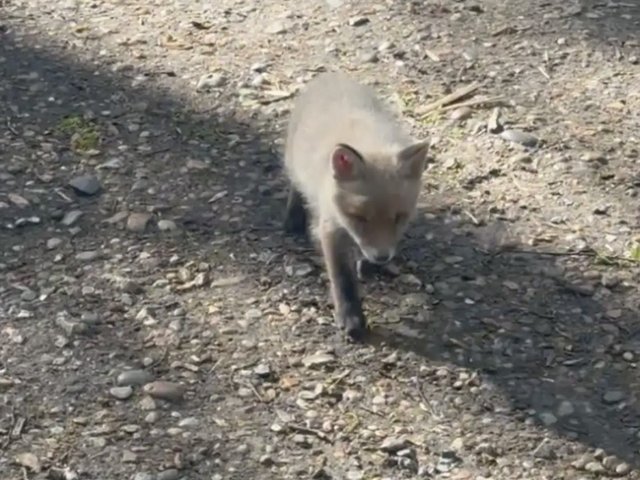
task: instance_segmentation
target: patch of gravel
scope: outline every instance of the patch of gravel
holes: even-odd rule
[[[0,469],[4,479],[42,478],[207,479],[529,479],[640,478],[639,332],[640,180],[638,174],[640,97],[637,92],[639,10],[630,2],[367,1],[164,2],[53,2],[16,0],[2,3],[0,26],[0,420]],[[407,119],[417,136],[430,138],[434,149],[418,217],[394,266],[364,282],[365,306],[374,331],[366,345],[347,345],[336,336],[320,261],[309,244],[286,237],[280,229],[286,189],[278,161],[286,119],[297,91],[318,72],[338,67],[375,86]],[[471,93],[449,104],[441,99],[471,85]]]

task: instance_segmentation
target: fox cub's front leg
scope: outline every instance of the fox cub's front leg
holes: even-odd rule
[[[334,225],[328,224],[321,224],[319,231],[320,241],[330,283],[331,292],[335,310],[334,315],[339,326],[345,329],[348,336],[354,339],[360,339],[366,331],[367,323],[362,308],[354,259],[351,253],[351,243],[346,232]]]

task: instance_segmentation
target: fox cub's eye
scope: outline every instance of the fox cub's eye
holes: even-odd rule
[[[395,217],[395,222],[396,224],[400,224],[402,222],[406,219],[406,214],[402,213],[398,213]]]
[[[357,222],[360,223],[367,223],[368,219],[363,215],[358,214],[354,214],[350,216]]]

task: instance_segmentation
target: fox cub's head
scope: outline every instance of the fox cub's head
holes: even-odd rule
[[[379,264],[386,263],[394,257],[396,246],[414,212],[421,185],[421,178],[428,148],[428,142],[419,142],[393,153],[370,154],[366,158],[351,146],[340,144],[335,147],[330,158],[335,186],[333,199],[335,203],[339,221],[358,245],[367,260]]]

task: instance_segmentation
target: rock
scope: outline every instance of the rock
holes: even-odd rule
[[[8,196],[9,201],[19,208],[26,208],[30,206],[30,202],[26,199],[20,195],[12,193],[11,192]]]
[[[150,372],[143,370],[138,369],[132,370],[125,371],[119,374],[115,382],[120,386],[141,386],[147,384],[153,380],[153,376]]]
[[[553,425],[557,422],[557,418],[553,413],[549,412],[540,412],[538,416],[540,420],[545,426],[549,426]]]
[[[461,122],[471,117],[473,110],[469,107],[459,107],[451,112],[450,119],[455,122]]]
[[[602,398],[604,403],[610,405],[618,403],[622,401],[625,397],[624,391],[616,390],[611,390],[604,393]]]
[[[173,231],[177,230],[177,226],[175,222],[171,220],[165,219],[161,219],[163,220],[158,221],[158,227],[160,231]]]
[[[455,468],[460,462],[461,464],[461,459],[457,456],[455,452],[449,451],[444,451],[441,455],[437,463],[435,468],[438,473],[445,473],[449,472]]]
[[[113,158],[101,164],[98,168],[99,169],[103,169],[116,170],[122,167],[123,165],[122,159],[118,158]]]
[[[494,134],[498,134],[503,131],[503,127],[500,120],[501,112],[500,108],[496,107],[492,112],[491,116],[487,122],[487,129],[490,133]]]
[[[132,478],[132,480],[158,480],[155,476],[150,473],[146,472],[140,472],[135,474]]]
[[[78,322],[71,320],[68,316],[63,314],[59,314],[55,320],[56,325],[63,330],[65,334],[69,337],[86,332],[88,328],[86,324]]]
[[[259,463],[262,465],[267,466],[271,466],[275,463],[273,459],[270,455],[265,455],[267,454],[263,455],[259,458]]]
[[[335,358],[333,354],[322,352],[318,352],[318,353],[302,358],[302,364],[306,367],[311,367],[324,365],[334,362]]]
[[[620,462],[616,457],[612,455],[608,455],[602,459],[602,464],[606,469],[611,471],[615,471],[615,469]]]
[[[147,213],[131,213],[128,217],[126,226],[128,230],[133,232],[140,233],[144,232],[149,221],[151,217],[151,215]]]
[[[109,391],[110,395],[119,400],[126,400],[132,396],[133,390],[131,386],[122,386],[120,387],[112,387]]]
[[[144,386],[144,392],[154,398],[160,399],[172,402],[178,402],[182,400],[186,391],[185,387],[182,385],[174,382],[162,381],[155,381]]]
[[[376,63],[380,60],[376,51],[366,51],[368,52],[363,52],[360,56],[362,63]]]
[[[55,237],[48,239],[46,245],[47,249],[52,250],[56,248],[62,244],[63,240],[59,238]]]
[[[197,418],[193,417],[187,417],[179,421],[178,426],[178,427],[183,428],[194,428],[199,427],[200,423]]]
[[[211,89],[219,88],[223,86],[227,83],[227,78],[223,74],[219,73],[210,73],[202,76],[198,81],[196,87],[196,91],[205,91]]]
[[[195,159],[188,159],[186,163],[186,168],[190,170],[205,170],[209,168],[209,165],[205,162],[201,160]]]
[[[267,26],[264,31],[268,34],[283,34],[287,32],[287,29],[283,22],[274,22]]]
[[[558,407],[557,412],[558,417],[564,417],[572,415],[575,411],[575,409],[571,402],[565,400],[563,401],[562,401]]]
[[[586,464],[584,468],[585,471],[596,474],[602,474],[606,472],[606,470],[604,466],[599,462],[595,461],[591,461]]]
[[[42,468],[41,463],[37,456],[32,453],[27,452],[16,455],[15,460],[18,464],[26,468],[35,473],[41,472]]]
[[[362,16],[358,16],[356,17],[351,17],[348,21],[348,25],[353,27],[357,27],[365,25],[369,23],[370,22],[369,18]]]
[[[160,417],[160,413],[157,411],[152,411],[146,415],[144,420],[145,422],[150,424],[154,423],[158,421]]]
[[[101,185],[99,181],[95,175],[87,174],[76,177],[69,182],[69,186],[79,195],[91,196],[97,194],[101,189]]]
[[[161,472],[157,474],[156,479],[157,480],[176,480],[180,478],[180,472],[176,469],[169,469]]]
[[[395,453],[401,450],[408,448],[411,444],[406,438],[400,437],[386,437],[383,441],[379,447],[380,450],[389,453]]]
[[[145,411],[152,411],[156,409],[157,407],[156,401],[154,399],[147,395],[145,395],[139,403],[140,408]]]
[[[622,462],[615,467],[615,473],[618,475],[623,476],[629,474],[631,471],[631,467],[628,463]]]
[[[500,136],[504,139],[511,142],[520,144],[526,147],[531,148],[537,146],[539,142],[538,138],[528,133],[513,129],[509,129],[501,132]]]
[[[262,364],[258,364],[254,369],[254,372],[257,376],[265,378],[269,376],[271,372],[269,365],[265,363],[260,363]]]
[[[61,221],[62,224],[66,226],[71,226],[75,224],[83,214],[84,213],[80,210],[72,210],[65,213]]]
[[[123,453],[121,462],[126,463],[134,463],[136,462],[138,458],[136,454],[126,449]]]
[[[97,259],[99,256],[99,252],[95,251],[84,251],[84,252],[77,253],[75,258],[78,260],[83,261],[91,261]]]

